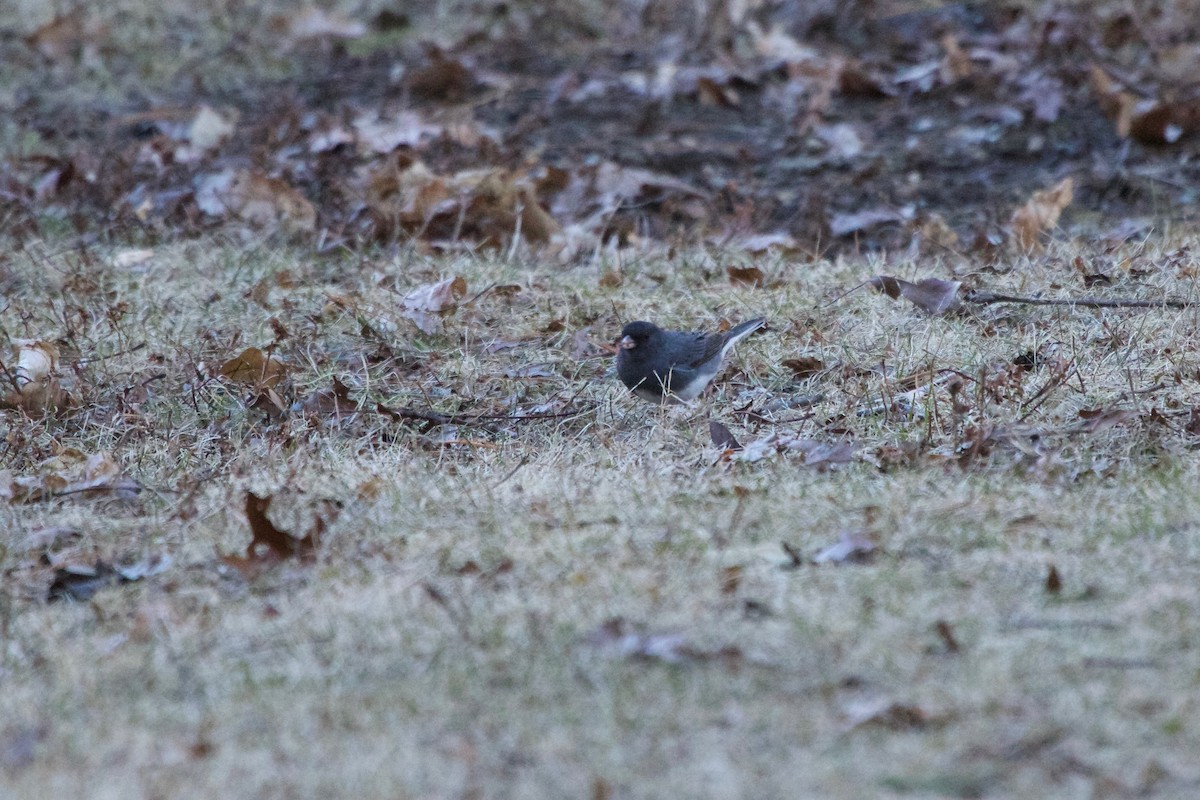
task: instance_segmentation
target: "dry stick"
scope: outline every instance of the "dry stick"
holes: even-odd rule
[[[1014,303],[1045,306],[1073,306],[1091,308],[1167,308],[1184,309],[1200,306],[1200,301],[1169,299],[1158,300],[1116,299],[1105,299],[1088,297],[1072,299],[1056,299],[1025,297],[999,294],[987,291],[974,290],[964,293],[962,301],[982,305],[1001,303]]]

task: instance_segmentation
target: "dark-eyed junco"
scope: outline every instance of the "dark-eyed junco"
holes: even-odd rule
[[[652,402],[688,401],[696,399],[718,372],[724,355],[740,340],[766,323],[764,318],[757,318],[738,325],[723,333],[712,334],[664,330],[649,322],[641,321],[630,322],[624,326],[617,356],[617,373],[623,383],[636,395]]]

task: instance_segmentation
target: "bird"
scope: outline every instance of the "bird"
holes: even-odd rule
[[[765,324],[765,318],[756,318],[740,324],[723,333],[684,332],[663,329],[648,321],[632,321],[623,326],[616,362],[617,373],[621,381],[638,397],[656,403],[673,403],[688,402],[698,397],[716,375],[727,352],[740,340]]]

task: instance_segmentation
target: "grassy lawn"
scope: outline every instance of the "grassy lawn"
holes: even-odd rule
[[[81,792],[89,796],[754,797],[1187,795],[1194,783],[1197,602],[1196,463],[1184,417],[1170,416],[1194,392],[1195,313],[989,307],[985,313],[936,319],[866,290],[826,303],[879,268],[866,262],[769,263],[777,289],[731,288],[706,254],[628,269],[621,287],[600,287],[597,274],[524,260],[394,258],[313,262],[284,247],[250,247],[219,240],[166,247],[132,271],[94,262],[82,287],[73,254],[17,255],[10,260],[8,334],[70,330],[81,368],[66,386],[80,404],[49,420],[8,418],[12,471],[31,474],[62,448],[109,452],[145,489],[135,500],[84,496],[3,507],[6,540],[1,754],[9,791],[22,798]],[[660,410],[626,395],[605,357],[574,357],[575,333],[591,324],[594,343],[610,342],[624,317],[703,326],[766,313],[771,329],[744,342],[712,394],[690,408]],[[1015,374],[1003,403],[960,391],[961,413],[940,385],[902,414],[884,402],[904,376],[931,366],[973,376],[1001,372],[1019,353],[1064,348],[1080,373],[1018,424],[1020,404],[1045,383],[1050,367]],[[278,498],[270,514],[282,528],[303,533],[322,497],[343,502],[312,563],[293,558],[248,579],[219,559],[250,541],[242,502],[247,489]],[[275,350],[288,367],[285,416],[247,407],[237,385],[212,374],[246,344],[268,345],[272,317],[291,333]],[[858,446],[854,461],[823,472],[784,451],[754,462],[725,458],[708,438],[708,418],[723,421],[745,445],[776,431]],[[99,590],[89,601],[46,602],[51,573],[43,553],[60,562],[172,560],[160,574]],[[472,296],[491,284],[522,289],[486,293],[427,336],[397,313],[406,288],[442,274],[462,274]],[[371,412],[374,404],[517,416],[545,406],[564,416],[483,421],[428,429]],[[304,400],[339,375],[360,413],[303,413]],[[869,538],[876,546],[865,563],[810,562],[845,531]],[[969,424],[1003,427],[988,455],[965,462],[959,444]],[[1111,428],[1080,432],[1078,411],[1120,407],[1138,412]],[[1056,257],[995,282],[1048,287]],[[800,381],[779,364],[798,354],[820,359],[826,368]],[[292,277],[256,304],[243,296],[286,267]],[[1161,271],[1149,290],[1188,295],[1191,282]],[[67,529],[66,543],[46,544],[46,529]],[[736,414],[752,401],[762,420]],[[139,402],[116,402],[140,385]],[[1062,587],[1046,589],[1051,564]]]

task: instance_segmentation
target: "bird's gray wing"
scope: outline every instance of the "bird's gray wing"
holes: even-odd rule
[[[691,346],[688,351],[687,359],[681,358],[680,363],[688,368],[696,369],[720,356],[722,350],[728,339],[728,334],[707,334],[699,332],[688,334],[691,338]]]
[[[710,358],[720,350],[720,343],[713,349],[712,337],[702,332],[666,331],[662,343],[662,366],[669,368],[678,373],[689,371]]]

